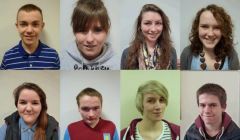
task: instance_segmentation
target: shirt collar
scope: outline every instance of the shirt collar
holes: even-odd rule
[[[19,119],[19,127],[21,130],[21,132],[25,132],[29,130],[29,128],[33,133],[35,131],[37,123],[36,123],[30,128],[28,126],[24,121],[22,117]]]
[[[41,52],[42,48],[42,44],[39,40],[39,44],[36,50],[34,50],[36,51],[31,54],[28,54],[25,50],[22,45],[22,40],[21,40],[18,45],[19,51],[22,55],[25,59],[26,58],[30,55],[35,56],[39,56]]]

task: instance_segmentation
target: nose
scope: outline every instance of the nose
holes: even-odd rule
[[[88,115],[90,116],[88,117],[94,117],[95,115],[95,111],[94,110],[90,110]]]
[[[94,39],[94,37],[92,31],[89,31],[86,35],[86,39],[87,43],[92,43]]]
[[[31,33],[33,31],[33,27],[30,25],[28,25],[26,31],[28,32],[26,33]]]
[[[209,36],[213,36],[214,34],[214,29],[213,28],[209,28],[207,34]]]
[[[155,108],[156,110],[160,110],[161,106],[161,104],[158,100],[156,103],[155,101]]]
[[[155,32],[157,28],[158,27],[154,24],[150,27],[150,31]]]
[[[211,107],[207,106],[205,106],[204,111],[207,113],[211,111]]]
[[[31,112],[32,110],[32,106],[29,104],[27,104],[26,109],[27,112]]]

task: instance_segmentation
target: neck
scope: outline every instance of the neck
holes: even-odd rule
[[[146,44],[148,48],[153,48],[154,49],[156,45],[156,42],[150,42],[146,41]]]
[[[206,132],[207,132],[209,136],[214,136],[219,133],[219,132],[221,129],[221,122],[217,123],[212,125],[211,123],[211,125],[207,124],[205,124],[205,126]]]
[[[31,45],[27,45],[22,42],[22,45],[25,51],[30,54],[34,53],[37,48],[39,44],[39,42],[37,42]]]
[[[148,53],[151,54],[153,53],[156,46],[156,43],[150,42],[146,42]]]
[[[99,119],[94,123],[89,125],[92,129],[93,128],[99,123]]]
[[[209,49],[203,48],[203,53],[204,51],[205,55],[209,56],[210,58],[214,58],[214,60],[216,56],[213,49]]]
[[[143,119],[139,124],[140,129],[146,131],[157,131],[162,130],[162,121],[152,121],[147,119]]]

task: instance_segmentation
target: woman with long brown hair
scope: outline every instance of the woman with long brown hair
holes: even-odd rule
[[[24,140],[28,139],[35,140],[58,140],[58,123],[53,117],[48,115],[47,113],[47,109],[46,96],[43,90],[37,85],[33,83],[23,83],[23,84],[19,86],[15,89],[13,94],[14,94],[15,105],[17,109],[17,111],[13,113],[9,116],[5,118],[5,123],[0,129],[0,140],[10,139],[11,140]]]
[[[130,46],[123,51],[121,61],[121,69],[176,69],[177,65],[177,59],[176,52],[172,45],[172,42],[170,36],[170,31],[169,20],[165,13],[157,6],[153,4],[147,4],[143,6],[141,11],[136,21],[136,25],[134,38],[131,43]]]
[[[181,55],[181,69],[184,70],[239,70],[239,62],[237,53],[234,49],[233,36],[233,26],[231,18],[223,8],[218,6],[214,4],[212,4],[198,11],[194,20],[189,38],[190,42],[190,45],[184,49]]]

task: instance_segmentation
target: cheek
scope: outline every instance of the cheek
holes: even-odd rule
[[[103,34],[96,35],[96,39],[99,44],[99,45],[103,45],[105,42],[107,37],[106,33],[101,33]]]
[[[76,33],[75,36],[77,43],[80,44],[84,41],[84,36],[82,34],[78,33]]]

